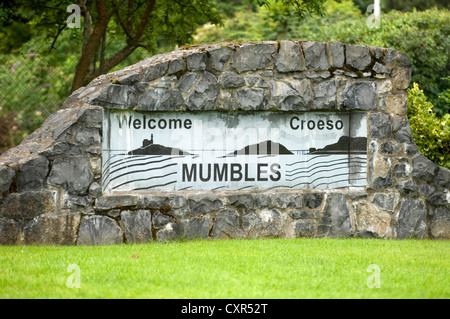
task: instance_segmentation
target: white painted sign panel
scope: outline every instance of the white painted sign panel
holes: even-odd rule
[[[240,190],[265,189],[364,188],[366,184],[367,146],[366,113],[358,112],[345,113],[319,112],[292,113],[280,112],[229,113],[213,112],[142,112],[111,110],[104,110],[103,131],[103,188],[104,192],[125,191],[179,190]]]

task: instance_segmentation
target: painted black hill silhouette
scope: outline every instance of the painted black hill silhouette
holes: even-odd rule
[[[138,148],[127,153],[127,155],[193,155],[190,153],[182,150],[178,148],[167,147],[159,144],[154,144],[153,141],[153,135],[152,133],[151,140],[145,139],[144,139],[142,143],[142,147]]]
[[[365,154],[367,151],[367,137],[353,137],[343,136],[339,138],[338,142],[328,145],[321,149],[309,148],[309,154],[345,154],[350,153],[355,154]]]
[[[226,156],[247,155],[293,155],[293,153],[286,148],[286,147],[279,143],[270,140],[269,140],[255,144],[248,145],[241,149],[227,154]]]

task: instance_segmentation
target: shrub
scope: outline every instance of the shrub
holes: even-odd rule
[[[419,89],[418,83],[414,83],[412,88],[408,89],[408,116],[410,121],[412,134],[417,145],[420,151],[431,160],[437,164],[446,167],[450,169],[450,114],[445,114],[442,118],[438,118],[433,111],[433,104],[428,101],[423,91]]]
[[[449,76],[450,64],[449,55],[450,41],[450,13],[448,9],[405,12],[392,11],[386,14],[382,14],[380,28],[369,28],[366,23],[369,16],[362,14],[356,5],[351,0],[327,1],[326,8],[327,14],[322,17],[313,16],[301,21],[293,15],[283,10],[279,3],[272,2],[270,9],[260,7],[257,12],[238,11],[235,17],[225,21],[225,28],[218,28],[212,27],[199,29],[196,39],[200,42],[232,41],[241,40],[280,40],[284,39],[322,41],[338,41],[346,43],[393,48],[407,54],[412,62],[412,81],[419,83],[428,98],[435,106],[434,111],[441,116],[446,113],[450,112],[450,104],[443,98],[439,98],[449,87],[449,83],[445,78]]]

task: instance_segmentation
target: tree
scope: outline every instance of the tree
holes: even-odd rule
[[[160,46],[182,45],[190,42],[195,29],[202,23],[209,22],[217,25],[222,23],[222,15],[217,11],[216,0],[78,0],[82,21],[82,30],[70,30],[82,39],[81,51],[72,83],[71,92],[88,83],[94,78],[108,72],[133,53],[136,49],[141,47],[154,54]],[[27,0],[11,1],[7,0],[0,4],[0,25],[6,30],[10,27],[16,27],[19,22],[21,27],[25,25],[34,32],[45,32],[51,40],[50,51],[62,33],[68,31],[67,20],[69,13],[65,11],[72,1],[64,0],[45,1],[41,0]],[[323,5],[326,0],[276,0],[301,18],[308,14],[318,13],[324,14]],[[270,0],[247,0],[253,5],[270,7]],[[107,49],[112,41],[123,44],[120,48],[115,50]],[[9,49],[16,46],[10,44]],[[0,33],[0,42],[2,37]]]

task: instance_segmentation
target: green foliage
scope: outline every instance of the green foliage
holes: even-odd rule
[[[434,111],[440,116],[450,112],[450,105],[438,96],[449,88],[449,82],[444,79],[449,76],[450,64],[449,56],[450,42],[450,14],[448,9],[439,10],[435,9],[421,12],[416,11],[404,13],[395,11],[382,15],[380,28],[369,28],[366,23],[369,15],[363,15],[355,4],[350,0],[339,1],[328,1],[325,6],[327,13],[324,17],[308,17],[301,21],[284,13],[277,2],[272,1],[270,5],[271,11],[264,7],[252,15],[248,12],[237,12],[235,17],[225,21],[225,27],[220,29],[211,27],[199,29],[197,35],[196,40],[200,42],[209,42],[247,40],[280,40],[285,39],[323,41],[340,41],[346,43],[393,48],[407,54],[412,62],[412,81],[419,83],[427,96],[435,106]]]
[[[419,89],[418,83],[414,83],[413,88],[408,89],[408,115],[411,126],[411,131],[415,142],[422,153],[437,164],[446,167],[450,169],[450,114],[445,114],[442,118],[438,118],[433,111],[433,104],[428,101],[423,91]]]

